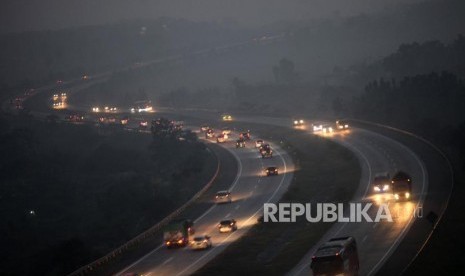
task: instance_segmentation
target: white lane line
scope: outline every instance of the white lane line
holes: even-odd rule
[[[150,255],[162,248],[163,245],[160,245],[148,253],[138,260],[132,264],[123,269],[122,271],[117,273],[116,275],[121,275],[125,272],[138,264],[145,259]]]
[[[237,184],[242,174],[242,165],[241,161],[237,155],[233,150],[228,149],[229,152],[233,153],[233,155],[236,159],[238,164],[238,171],[232,186],[231,186],[229,190],[231,191]],[[159,250],[164,245],[161,245],[156,248],[148,253],[138,260],[132,264],[123,269],[121,272],[117,273],[118,276],[135,266],[155,252]],[[204,217],[213,210],[216,206],[217,205],[214,205],[211,207],[204,213],[193,222],[196,223]]]
[[[362,242],[363,244],[366,240],[368,236],[369,235],[365,235],[362,240]]]
[[[406,226],[402,230],[402,231],[388,250],[378,262],[370,271],[367,275],[373,275],[377,272],[381,265],[385,262],[387,258],[391,256],[392,251],[398,246],[407,232],[410,228],[413,222],[414,216],[410,216],[410,218]],[[420,199],[416,204],[415,209],[418,209],[419,206],[423,206],[424,199],[425,195],[425,189],[428,184],[427,179],[427,173],[422,162],[412,151],[402,144],[394,140],[392,140],[402,147],[417,161],[422,171],[422,179],[423,177],[422,189]]]
[[[173,257],[170,257],[170,258],[163,262],[162,265],[164,265],[168,263],[173,260]]]
[[[231,213],[227,213],[229,214],[226,214],[225,218],[227,218],[231,216]]]
[[[372,227],[373,229],[377,227],[378,223],[379,222],[375,223],[374,223]]]
[[[194,221],[194,223],[196,223],[209,213],[215,208],[216,208],[217,205],[216,204],[212,206],[208,209],[208,210]]]
[[[254,189],[257,189],[258,185],[256,185],[255,184]]]
[[[275,150],[280,157],[283,162],[284,170],[283,178],[281,179],[280,183],[273,193],[267,200],[266,202],[271,202],[271,201],[276,195],[278,191],[279,191],[288,175],[286,172],[287,172],[287,165],[285,160],[279,152],[278,150]],[[176,276],[183,275],[199,262],[210,254],[218,248],[219,247],[213,247],[213,248],[200,257],[183,270],[180,272],[176,274]],[[257,215],[258,213],[262,211],[263,207],[263,206],[253,214],[242,224],[241,229],[243,226],[247,226],[249,221]],[[237,233],[238,232],[234,232],[230,234],[220,243],[220,244],[224,243]]]
[[[349,143],[335,140],[335,141],[340,143],[344,145],[348,148],[351,149],[357,153],[363,160],[366,163],[368,171],[368,177],[366,189],[363,196],[362,195],[362,199],[366,197],[367,194],[369,189],[372,177],[372,168],[369,162],[367,157],[357,148]],[[297,272],[296,275],[300,275],[301,274],[303,270],[307,268],[309,264],[308,262],[305,262]],[[337,232],[333,235],[336,236],[346,227],[348,223],[346,222],[341,225],[341,227],[336,231]]]
[[[240,207],[240,205],[236,205],[238,206],[235,206],[235,210],[238,210]]]

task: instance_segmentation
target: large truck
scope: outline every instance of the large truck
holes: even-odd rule
[[[189,244],[189,235],[192,235],[194,233],[193,222],[187,219],[180,219],[171,222],[164,228],[163,235],[164,243],[167,248],[179,247],[183,247]]]
[[[406,173],[402,171],[398,171],[393,177],[391,181],[392,193],[396,201],[397,200],[410,200],[412,191],[412,178]]]

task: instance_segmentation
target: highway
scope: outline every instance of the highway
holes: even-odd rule
[[[362,170],[362,175],[358,189],[351,202],[371,202],[377,205],[381,203],[388,203],[394,222],[388,222],[384,221],[377,223],[364,222],[360,223],[335,223],[329,231],[314,245],[309,245],[309,251],[294,268],[289,271],[288,275],[312,275],[310,269],[311,257],[320,245],[331,238],[338,236],[354,236],[358,244],[360,260],[360,275],[375,275],[389,258],[400,244],[415,220],[419,219],[414,216],[423,215],[422,209],[428,190],[428,173],[422,160],[409,148],[393,139],[375,132],[360,128],[352,128],[348,131],[325,135],[317,134],[334,141],[351,150],[359,159]],[[398,170],[408,171],[414,181],[412,201],[408,202],[396,202],[388,196],[374,196],[371,189],[371,182],[375,174],[387,171],[391,174]],[[235,116],[236,121],[273,125],[285,127],[292,127],[292,121],[288,118],[274,118],[262,116],[239,116]],[[200,118],[208,118],[212,116],[209,111],[190,110],[175,112]],[[309,135],[313,135],[308,121],[302,130],[308,132]],[[308,202],[324,202],[324,198],[311,198]],[[400,274],[403,268],[399,266],[396,271],[391,271],[391,275]],[[376,210],[368,214],[373,217]],[[173,112],[166,108],[165,112]]]
[[[372,202],[376,204],[389,201],[391,212],[394,216],[394,222],[368,223],[335,223],[330,230],[322,237],[318,243],[309,245],[309,251],[289,273],[289,275],[311,275],[309,268],[311,257],[318,247],[328,239],[337,236],[354,236],[358,244],[360,259],[360,275],[375,275],[396,250],[414,222],[419,219],[413,217],[423,205],[429,189],[429,175],[424,162],[411,149],[389,137],[363,128],[351,128],[349,131],[324,136],[348,148],[359,158],[362,170],[362,177],[352,202]],[[134,272],[149,275],[186,275],[198,269],[246,232],[248,228],[256,222],[264,202],[276,202],[290,184],[294,168],[290,157],[276,145],[273,145],[276,155],[273,159],[260,159],[255,148],[236,149],[232,143],[223,144],[236,157],[240,168],[236,179],[230,188],[234,199],[234,203],[223,205],[213,205],[207,212],[196,219],[197,234],[207,234],[212,237],[214,248],[203,252],[192,252],[187,248],[176,250],[167,250],[161,247],[157,248],[119,273]],[[407,171],[413,177],[413,200],[409,202],[395,202],[391,199],[372,195],[370,184],[375,173],[387,171],[392,173],[397,170]],[[292,127],[290,118],[273,118],[261,116],[235,116],[235,121]],[[207,120],[218,120],[218,113],[198,110],[185,110],[159,109],[167,113],[182,114]],[[223,218],[235,218],[238,222],[239,230],[230,234],[219,234],[216,225]],[[263,167],[277,165],[283,173],[276,177],[262,177]],[[91,83],[76,81],[76,85],[69,87],[71,93],[76,93]],[[48,94],[55,86],[37,89],[46,100]],[[45,115],[47,111],[40,108],[32,114]],[[312,198],[310,202],[324,202],[324,198]],[[303,130],[312,135],[308,124]],[[399,274],[403,268],[396,271],[391,274]],[[94,82],[106,80],[103,76],[98,80]],[[3,102],[3,109],[7,108]],[[73,109],[80,110],[79,106]]]
[[[275,155],[271,158],[262,159],[253,143],[249,142],[246,148],[235,149],[235,143],[229,142],[223,144],[236,158],[239,165],[238,174],[235,180],[231,185],[229,189],[233,198],[233,202],[229,204],[214,205],[199,217],[195,219],[196,235],[210,235],[213,242],[213,247],[205,251],[192,251],[189,247],[169,250],[162,246],[156,248],[139,260],[126,268],[116,275],[123,275],[127,273],[137,273],[145,275],[187,275],[197,270],[218,254],[247,231],[252,225],[256,224],[264,203],[269,202],[276,202],[286,190],[291,181],[294,168],[292,161],[288,155],[276,145],[272,145]],[[236,220],[238,225],[238,230],[231,233],[219,233],[217,226],[220,221],[227,218],[232,218]],[[280,175],[265,177],[263,171],[267,166],[277,166],[280,170]]]
[[[189,247],[178,249],[169,250],[161,245],[153,250],[142,258],[124,269],[116,275],[121,275],[129,272],[147,275],[188,275],[201,267],[227,247],[231,243],[238,239],[253,225],[257,223],[257,219],[261,216],[263,204],[269,202],[277,202],[291,182],[294,168],[292,160],[284,150],[280,149],[278,145],[270,143],[274,153],[273,158],[262,159],[252,139],[245,148],[235,149],[235,142],[239,133],[233,133],[229,141],[221,144],[237,159],[239,171],[236,178],[229,188],[233,199],[231,204],[216,205],[212,197],[212,207],[195,220],[196,235],[210,235],[213,243],[213,248],[203,252],[192,251]],[[48,115],[46,101],[50,97],[52,92],[50,88],[45,88],[42,93],[34,96],[37,101],[29,101],[28,106],[34,116],[44,119]],[[228,234],[220,234],[217,227],[220,221],[231,217],[237,221],[238,230]],[[68,96],[75,95],[90,84],[103,81],[99,79],[91,82],[77,82],[74,87],[68,87]],[[264,169],[269,166],[277,166],[281,173],[277,176],[264,177]],[[72,106],[72,110],[84,114],[88,112],[88,107]],[[148,114],[143,117],[147,120],[155,119],[158,115],[154,114]],[[160,245],[162,242],[162,237],[160,237]],[[197,125],[194,129],[199,129]]]

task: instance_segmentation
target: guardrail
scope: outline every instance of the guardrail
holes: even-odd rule
[[[217,154],[212,151],[216,159],[217,163],[217,167],[215,173],[206,185],[199,191],[188,201],[181,206],[149,229],[145,231],[109,253],[93,262],[82,267],[68,275],[71,276],[85,275],[91,272],[101,266],[120,256],[129,250],[133,248],[144,241],[148,238],[152,236],[163,227],[165,226],[173,219],[177,216],[198,199],[211,187],[214,181],[218,176],[221,164],[220,160]]]

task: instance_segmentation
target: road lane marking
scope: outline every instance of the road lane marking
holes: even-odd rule
[[[393,243],[388,250],[378,262],[370,271],[367,275],[374,275],[377,271],[387,258],[391,256],[391,252],[399,245],[403,238],[406,234],[408,229],[411,227],[414,216],[410,216],[410,218],[406,226],[402,230],[400,234]],[[422,172],[422,179],[423,177],[422,188],[420,198],[415,207],[415,209],[418,209],[418,206],[423,205],[425,194],[425,189],[428,184],[427,178],[428,178],[426,169],[425,169],[423,164],[421,160],[408,148],[399,142],[395,141],[396,140],[390,139],[399,145],[415,159],[418,163]]]
[[[287,165],[285,160],[278,150],[275,150],[276,152],[280,157],[283,162],[284,169],[284,173],[279,185],[278,186],[270,197],[264,202],[271,202],[274,196],[275,197],[277,193],[281,188],[283,184],[285,179],[287,178],[289,174],[287,174]],[[182,275],[192,267],[198,263],[218,248],[218,247],[215,246],[210,250],[196,260],[180,272],[176,274],[177,276]],[[260,212],[263,210],[263,205],[262,207],[249,217],[241,226],[241,229],[243,226],[247,226],[248,222],[253,218]],[[237,231],[233,232],[226,237],[220,244],[220,245],[227,241],[231,237],[237,233]]]
[[[366,240],[368,236],[369,235],[365,235],[362,240],[362,242],[363,244]]]
[[[173,260],[173,257],[170,257],[170,258],[163,262],[162,265],[164,265]]]

